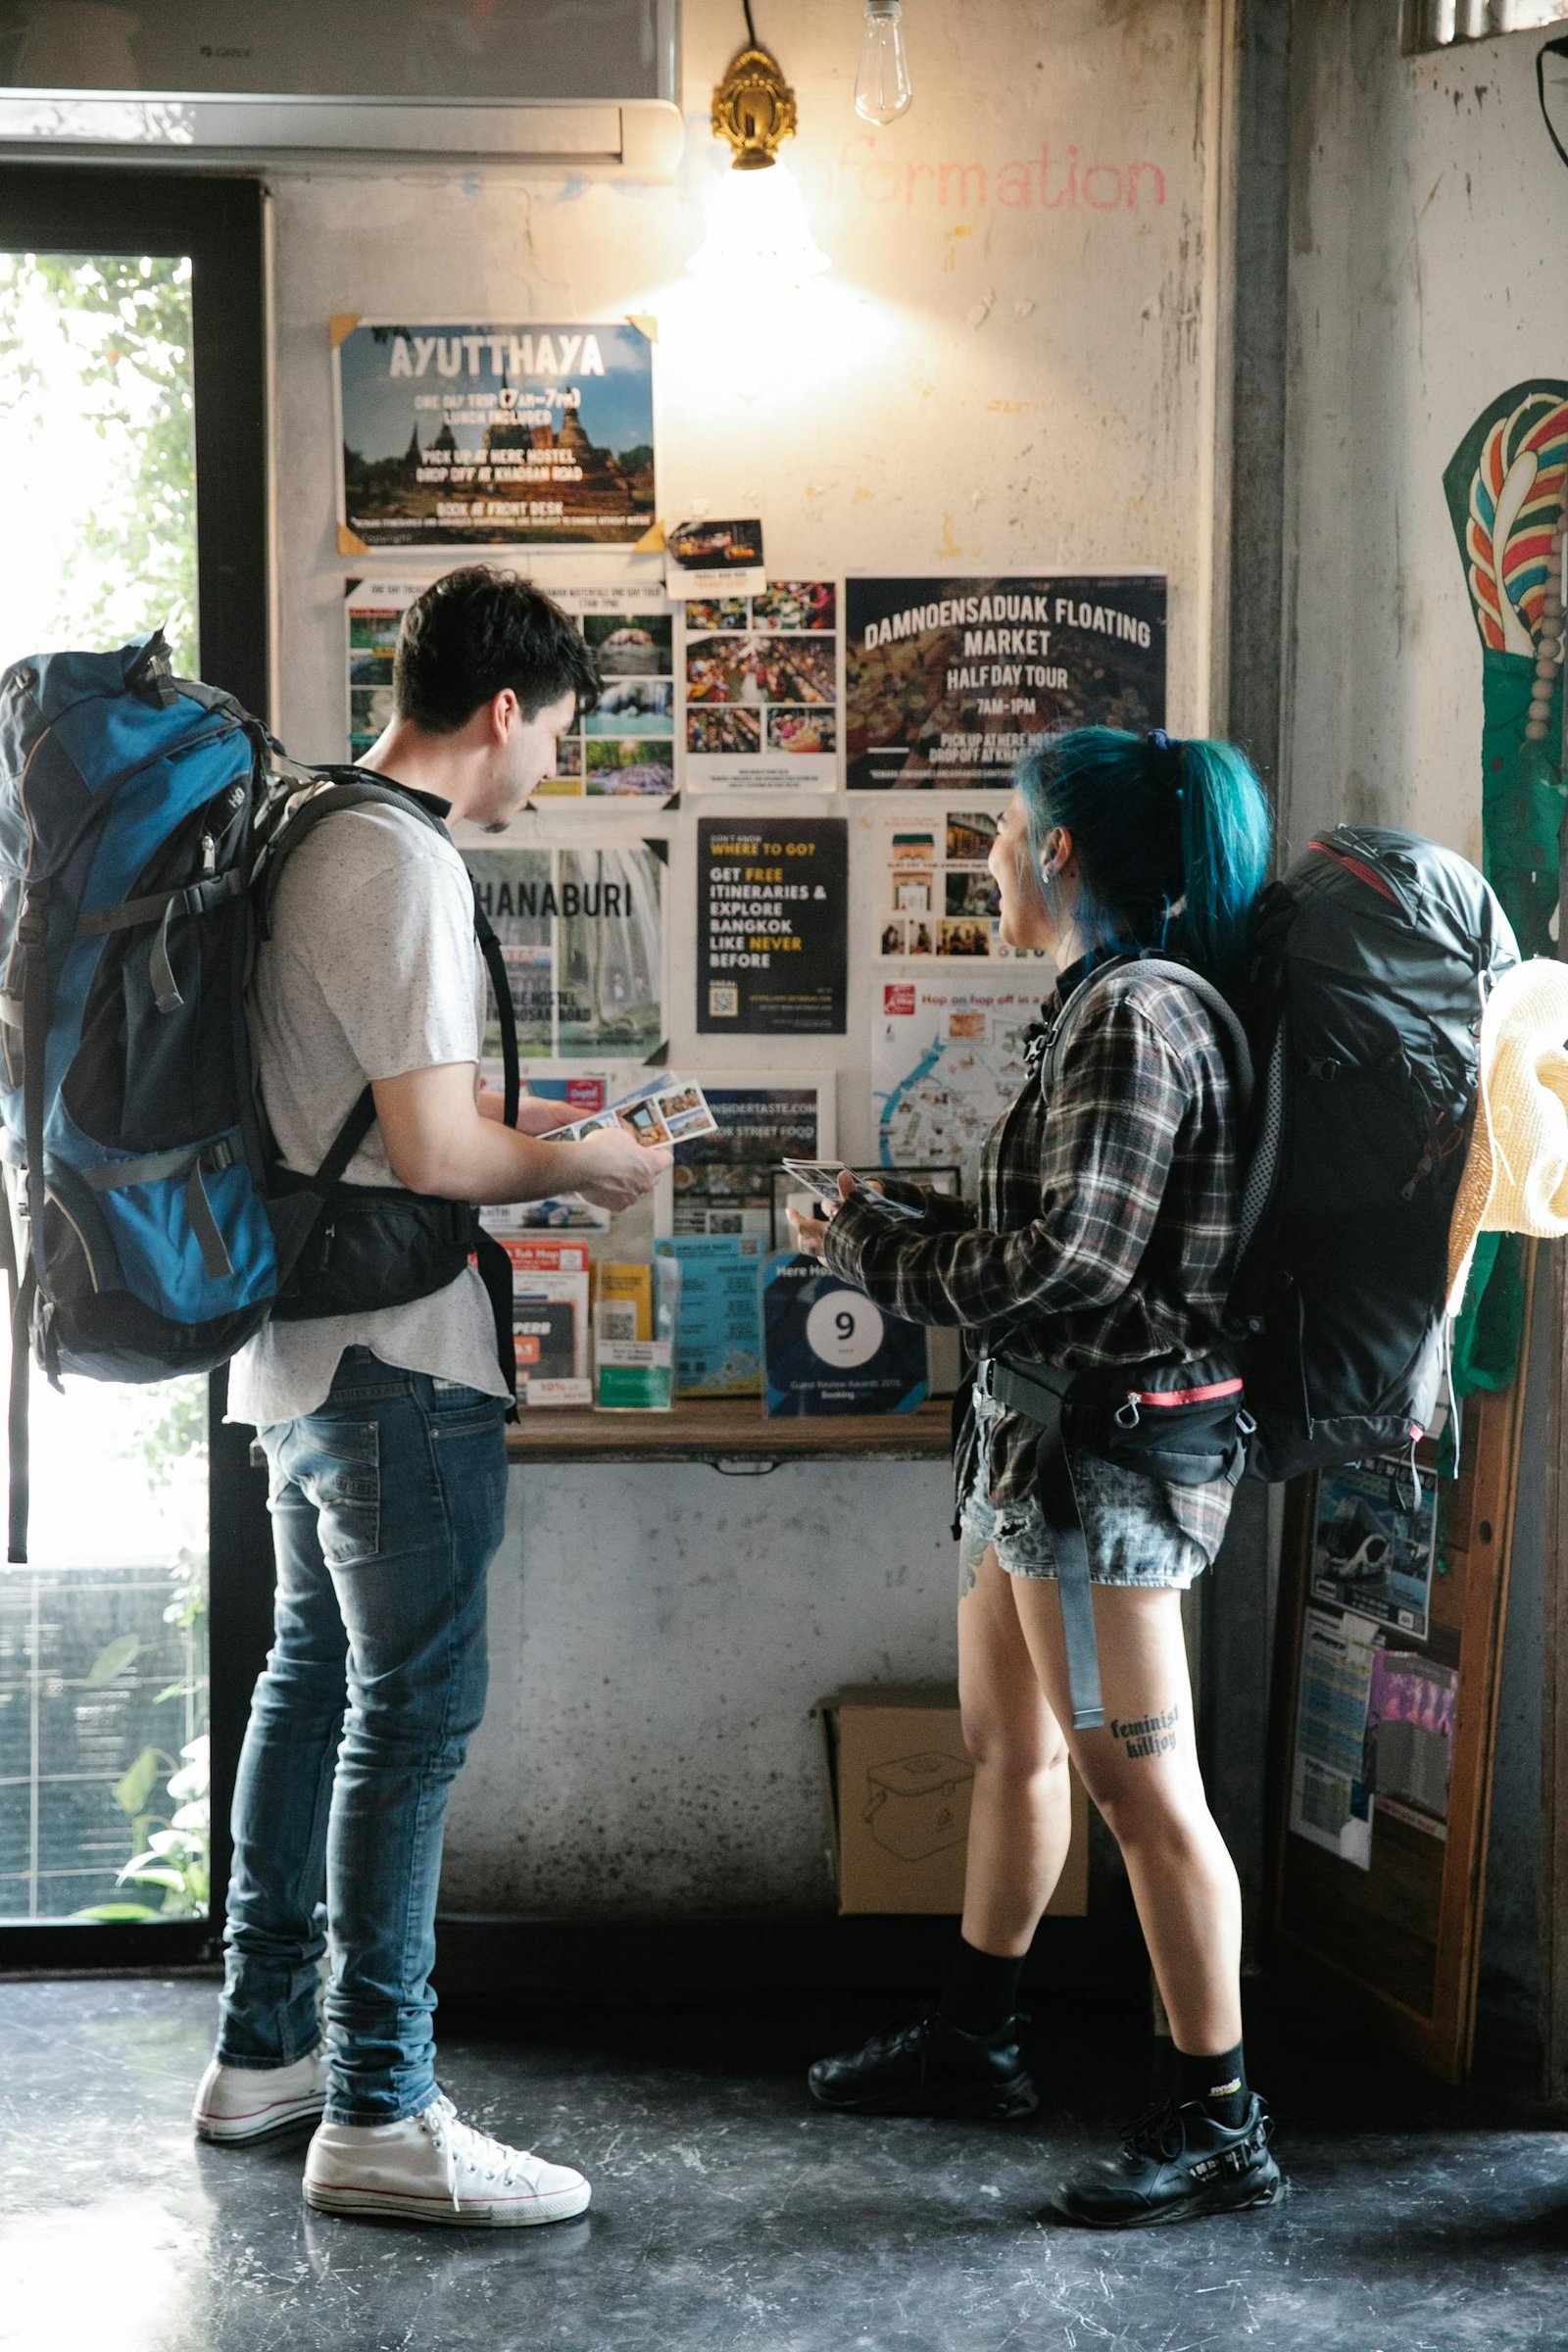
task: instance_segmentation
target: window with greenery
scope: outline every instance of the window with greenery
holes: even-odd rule
[[[207,1780],[207,1382],[201,1378],[142,1390],[73,1380],[59,1396],[32,1374],[32,1563],[0,1569],[0,1919],[185,1917],[206,1911],[209,1853]],[[65,647],[111,648],[163,625],[179,667],[196,675],[196,495],[190,263],[186,259],[0,252],[0,431],[8,495],[7,562],[0,568],[0,668],[23,656]],[[0,1381],[9,1377],[4,1318],[0,1318]]]

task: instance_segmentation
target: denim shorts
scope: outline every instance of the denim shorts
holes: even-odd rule
[[[1186,1591],[1209,1563],[1203,1548],[1181,1528],[1172,1511],[1165,1483],[1117,1463],[1068,1448],[1068,1458],[1086,1537],[1092,1583]],[[994,1397],[976,1393],[972,1405],[976,1426],[975,1470],[959,1509],[959,1597],[972,1589],[985,1548],[993,1545],[1001,1569],[1017,1578],[1055,1580],[1057,1571],[1052,1539],[1034,1495],[997,1508],[990,1502],[992,1432],[1004,1407]]]

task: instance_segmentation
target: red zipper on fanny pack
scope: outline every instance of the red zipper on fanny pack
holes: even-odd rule
[[[1172,1407],[1208,1401],[1242,1393],[1245,1383],[1240,1377],[1226,1381],[1193,1389],[1171,1392],[1129,1392],[1130,1398],[1140,1404],[1160,1407]]]

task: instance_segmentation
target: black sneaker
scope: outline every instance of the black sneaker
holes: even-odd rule
[[[1246,2124],[1232,2131],[1212,2119],[1200,2101],[1152,2108],[1132,2127],[1118,2156],[1099,2159],[1062,2187],[1054,2201],[1054,2212],[1078,2226],[1106,2229],[1141,2227],[1269,2204],[1280,2192],[1284,2181],[1269,2145],[1273,2123],[1255,2094]]]
[[[1022,2058],[1018,2036],[1022,2019],[1016,2015],[990,2035],[972,2035],[955,2027],[935,2008],[871,2037],[860,2048],[823,2059],[810,2066],[808,2079],[811,2095],[823,2106],[839,2111],[876,2114],[1003,2119],[1026,2115],[1038,2106],[1038,2093]]]

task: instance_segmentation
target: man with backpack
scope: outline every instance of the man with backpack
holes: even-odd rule
[[[501,2144],[462,2122],[434,2081],[429,1976],[446,1799],[485,1702],[485,1577],[503,1533],[510,1376],[498,1366],[498,1320],[459,1234],[455,1272],[431,1290],[404,1234],[439,1202],[507,1202],[575,1191],[613,1210],[645,1195],[671,1157],[616,1129],[569,1146],[510,1130],[476,1083],[485,996],[471,883],[443,820],[502,828],[554,764],[558,738],[598,696],[592,657],[572,623],[547,597],[511,576],[472,566],[436,580],[407,612],[396,657],[393,720],[359,773],[381,798],[336,808],[291,850],[276,878],[250,1002],[263,1099],[284,1167],[309,1179],[369,1083],[374,1114],[303,1261],[304,1300],[285,1301],[233,1361],[229,1417],[257,1425],[268,1458],[277,1569],[274,1643],[257,1689],[238,1774],[220,2036],[193,2109],[203,2138],[237,2145],[318,2115],[304,2190],[316,2210],[484,2226],[547,2222],[582,2212],[591,2193],[578,2173]],[[333,1310],[379,1261],[389,1302]],[[326,1929],[332,1945],[324,2051],[317,1996]],[[522,1101],[520,1129],[558,1124],[559,1105]]]

